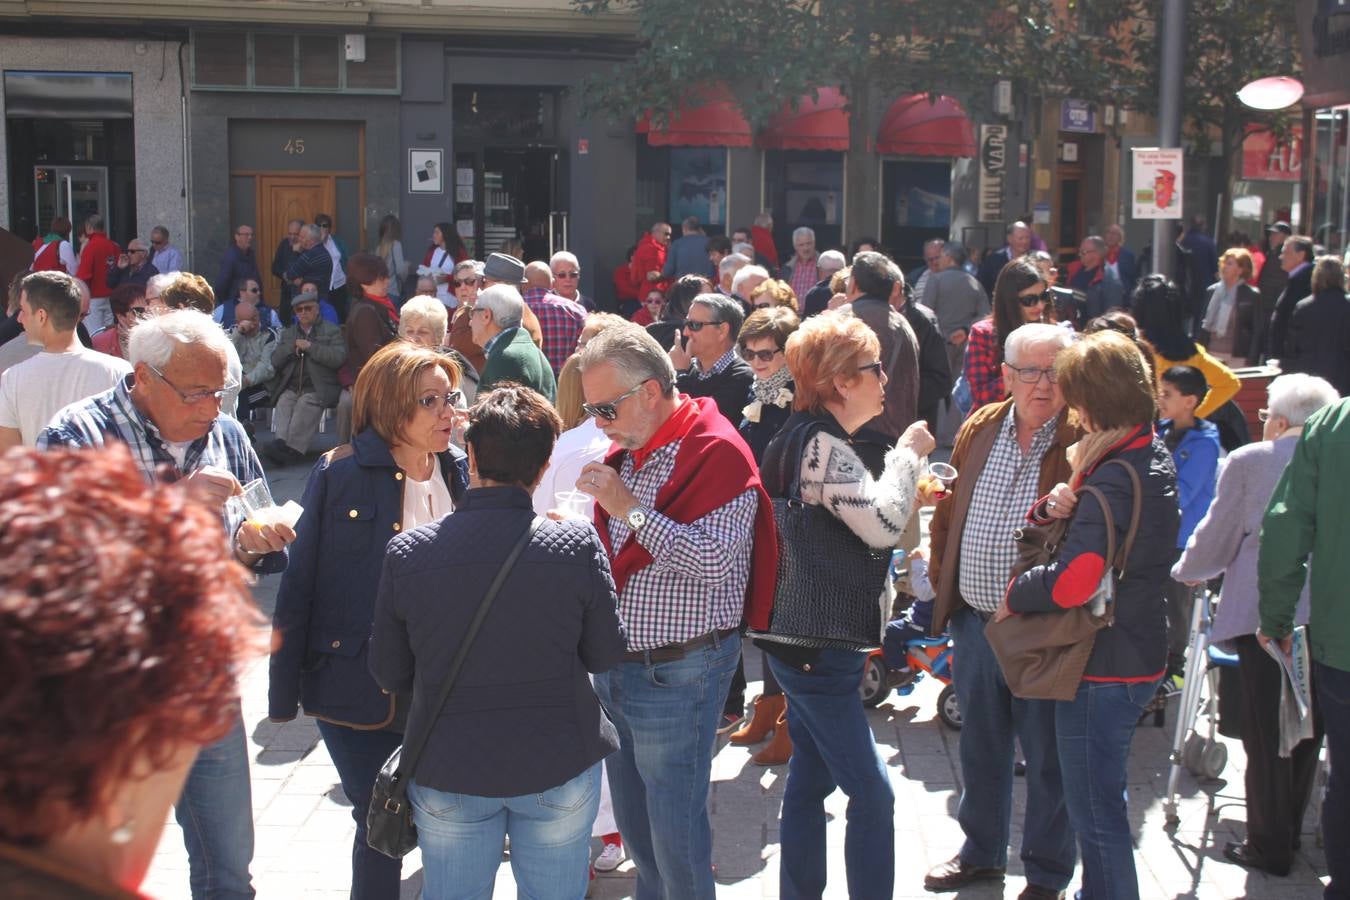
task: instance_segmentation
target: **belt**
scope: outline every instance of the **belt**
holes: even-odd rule
[[[966,608],[972,613],[986,623],[990,622],[993,617],[994,613],[988,613],[967,604]]]
[[[722,630],[716,630],[683,642],[666,644],[649,650],[625,652],[620,660],[624,662],[651,664],[670,662],[683,659],[691,651],[720,642],[731,636],[737,629],[729,628]]]

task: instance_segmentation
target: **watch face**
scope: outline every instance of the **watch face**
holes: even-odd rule
[[[646,523],[646,514],[640,507],[629,512],[627,516],[627,521],[630,529],[636,530],[641,528]]]

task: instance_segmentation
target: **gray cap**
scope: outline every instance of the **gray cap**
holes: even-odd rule
[[[523,283],[525,266],[523,262],[516,258],[506,254],[493,252],[487,257],[482,274],[484,278],[508,284],[517,285]]]
[[[1292,230],[1289,223],[1281,221],[1277,221],[1266,228],[1267,233],[1277,231],[1282,233],[1287,236],[1292,235]]]
[[[319,303],[319,294],[315,291],[307,291],[299,294],[294,297],[291,302],[292,307],[306,303]]]

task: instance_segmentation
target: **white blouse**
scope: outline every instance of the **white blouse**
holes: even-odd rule
[[[433,455],[433,467],[429,478],[425,481],[416,481],[405,473],[401,530],[405,532],[411,529],[440,519],[454,510],[453,501],[442,474],[439,458]]]

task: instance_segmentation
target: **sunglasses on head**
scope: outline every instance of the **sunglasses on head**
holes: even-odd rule
[[[614,421],[617,417],[618,413],[617,407],[619,403],[637,393],[647,381],[645,379],[610,402],[594,404],[583,403],[582,408],[586,415],[610,421]]]
[[[696,333],[700,331],[706,326],[714,326],[722,323],[715,321],[703,322],[701,321],[688,319],[683,323],[683,327],[688,330]]]
[[[1053,300],[1050,291],[1046,291],[1042,293],[1030,295],[1022,295],[1018,297],[1019,304],[1026,308],[1030,308],[1040,304],[1049,304]]]
[[[757,359],[761,362],[766,363],[771,362],[778,353],[782,352],[781,348],[776,348],[772,350],[751,350],[743,346],[740,350],[740,356],[747,362],[751,362]]]

